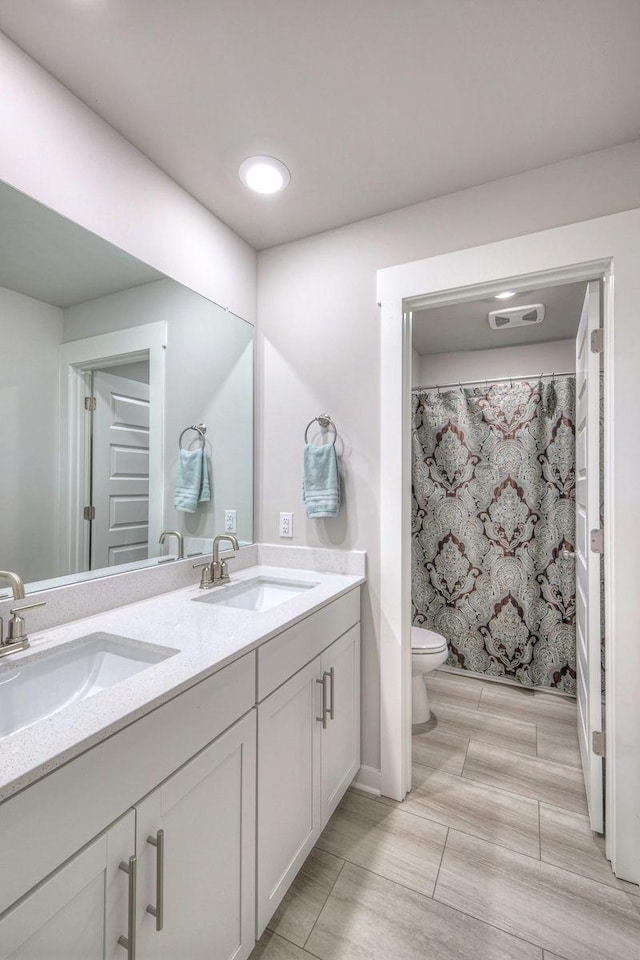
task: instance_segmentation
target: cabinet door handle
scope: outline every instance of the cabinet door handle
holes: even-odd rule
[[[128,874],[128,933],[126,937],[122,935],[118,937],[118,944],[127,949],[127,960],[135,960],[136,946],[136,897],[137,875],[137,860],[136,856],[131,856],[128,862],[122,861],[119,865],[119,869]]]
[[[335,676],[334,667],[331,667],[329,672],[331,696],[330,703],[329,716],[331,720],[335,720]]]
[[[317,716],[316,720],[322,723],[323,730],[327,728],[327,707],[326,684],[326,678],[328,674],[324,673],[321,679],[316,679],[316,683],[322,685],[322,693],[321,716]]]
[[[159,829],[154,837],[152,834],[147,837],[147,842],[156,848],[156,905],[148,904],[145,910],[156,918],[156,931],[159,932],[163,930],[164,912],[164,829]]]

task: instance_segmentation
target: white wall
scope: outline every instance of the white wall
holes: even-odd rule
[[[17,571],[25,581],[39,580],[51,575],[55,567],[57,552],[56,522],[58,465],[58,350],[62,337],[63,314],[60,309],[0,286],[0,342],[2,346],[2,372],[0,378],[0,418],[2,442],[0,446],[0,569]]]
[[[278,510],[294,510],[294,544],[328,544],[369,551],[369,585],[363,599],[363,713],[362,754],[365,765],[378,766],[380,721],[378,624],[379,560],[379,313],[376,303],[376,269],[640,206],[640,142],[557,164],[423,203],[259,254],[259,363],[262,367],[259,394],[259,538],[265,541],[278,541]],[[302,435],[306,421],[321,411],[333,415],[342,439],[346,497],[340,517],[326,521],[306,521],[300,498]]]
[[[224,509],[236,509],[239,540],[253,541],[253,327],[215,304],[167,278],[74,306],[64,311],[64,342],[157,321],[166,321],[168,325],[166,361],[165,430],[165,498],[164,529],[179,529],[185,536],[210,538],[224,531]],[[194,514],[179,513],[173,506],[179,435],[186,426],[202,422],[207,425],[206,449],[210,467],[211,501],[200,505]],[[191,434],[184,437],[185,445],[196,436]],[[172,552],[176,543],[167,545]]]
[[[545,374],[575,372],[575,339],[561,340],[509,347],[504,347],[473,351],[462,351],[420,356],[419,363],[412,366],[413,386],[426,386],[480,380],[487,380]]]
[[[116,366],[111,366],[103,368],[104,371],[125,378],[136,381],[140,383],[149,384],[150,380],[150,365],[148,360],[144,361],[140,361],[120,364]]]
[[[256,255],[254,250],[8,39],[0,33],[0,179],[15,187],[166,274],[252,322],[256,318]]]

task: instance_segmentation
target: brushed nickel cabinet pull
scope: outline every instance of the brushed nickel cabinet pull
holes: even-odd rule
[[[119,869],[128,874],[128,934],[126,937],[122,935],[118,938],[118,943],[127,950],[127,960],[135,960],[136,946],[136,897],[137,875],[137,860],[136,856],[131,856],[128,862],[122,861],[119,865]]]
[[[327,728],[327,709],[326,702],[327,704],[326,687],[326,673],[324,673],[322,679],[316,679],[316,683],[322,685],[322,693],[321,716],[317,716],[316,720],[322,723],[323,730]]]
[[[335,720],[335,676],[334,667],[331,667],[329,672],[331,696],[329,714],[331,720]]]
[[[147,842],[156,848],[156,905],[147,904],[146,911],[156,918],[156,931],[159,932],[163,930],[164,912],[164,829],[159,829],[154,837],[152,834],[147,837]]]

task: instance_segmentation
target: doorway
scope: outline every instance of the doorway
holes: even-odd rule
[[[411,671],[409,639],[410,625],[410,449],[411,311],[442,303],[466,300],[503,288],[521,289],[599,278],[603,283],[605,465],[604,529],[603,534],[606,589],[606,656],[607,852],[616,876],[636,883],[640,881],[640,826],[637,820],[637,797],[640,793],[640,754],[635,733],[640,727],[640,703],[637,697],[637,679],[640,674],[640,649],[635,641],[640,621],[640,593],[637,589],[637,545],[640,534],[640,515],[637,510],[637,467],[640,463],[640,445],[634,401],[640,357],[636,318],[640,287],[636,253],[640,234],[640,211],[636,210],[583,222],[378,271],[378,302],[381,308],[381,497],[380,537],[383,544],[380,577],[381,793],[401,801],[410,788]]]
[[[411,644],[421,655],[412,655],[412,697],[423,705],[423,712],[414,710],[414,722],[425,722],[424,683],[443,658],[425,654],[426,647],[445,644],[449,655],[442,670],[472,675],[497,684],[569,698],[568,711],[578,709],[578,736],[569,730],[558,748],[572,758],[581,757],[592,830],[604,832],[603,757],[592,750],[592,735],[603,731],[599,538],[602,476],[600,469],[600,352],[601,282],[597,280],[531,289],[486,291],[481,298],[412,312],[412,409]],[[548,703],[550,723],[554,714],[553,698],[537,697],[535,718]],[[559,781],[574,771],[555,768]],[[432,733],[423,733],[422,756]],[[475,719],[461,713],[462,728]],[[534,726],[522,731],[536,741]],[[549,778],[555,770],[540,764]],[[540,756],[549,756],[546,743]]]
[[[89,569],[94,570],[149,559],[149,507],[150,407],[149,362],[148,357],[131,361],[127,358],[104,368],[91,370],[90,450],[87,458],[89,473]]]
[[[156,322],[63,344],[60,351],[61,418],[60,495],[60,541],[59,576],[92,570],[122,569],[158,555],[164,508],[164,418],[166,322]]]

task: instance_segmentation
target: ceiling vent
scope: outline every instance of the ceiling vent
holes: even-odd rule
[[[520,326],[531,326],[543,321],[545,314],[545,308],[543,304],[535,304],[531,305],[499,309],[492,311],[488,314],[488,320],[490,327],[494,330],[498,330]]]

